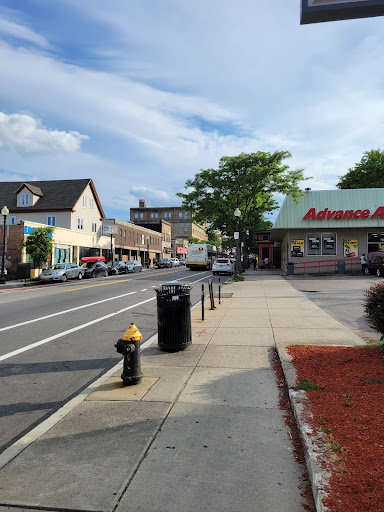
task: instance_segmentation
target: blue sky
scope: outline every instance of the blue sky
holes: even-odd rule
[[[192,2],[184,0],[80,0],[0,0],[0,181],[93,178],[107,217],[129,219],[129,207],[138,206],[138,198],[145,198],[148,206],[180,205],[180,199],[174,195],[201,169],[218,167],[219,158],[244,152],[286,150],[291,151],[290,168],[304,168],[305,175],[314,177],[304,185],[317,190],[334,189],[338,179],[370,149],[383,147],[384,111],[384,21],[382,17],[300,26],[300,0],[277,0],[267,2],[251,0],[196,0]]]

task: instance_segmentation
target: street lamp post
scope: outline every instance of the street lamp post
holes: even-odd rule
[[[147,243],[147,268],[149,268],[149,238],[147,235],[146,239]]]
[[[235,276],[235,280],[237,280],[238,279],[239,269],[240,247],[239,224],[239,220],[241,213],[241,211],[237,207],[234,213],[234,214],[236,221],[236,230],[235,234],[236,244],[236,255]]]
[[[6,220],[9,213],[8,209],[5,205],[1,211],[1,215],[2,214],[4,219],[3,226],[3,237],[2,258],[1,271],[0,278],[0,284],[5,284],[6,280],[5,279],[5,254],[6,234]]]

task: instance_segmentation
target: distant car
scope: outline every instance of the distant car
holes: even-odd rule
[[[175,267],[180,265],[179,259],[177,258],[172,258],[170,259],[172,263],[172,265],[170,266]]]
[[[186,264],[186,259],[179,259],[179,263],[181,267],[182,265],[185,266]]]
[[[109,262],[107,265],[109,274],[111,275],[115,275],[119,274],[128,273],[128,269],[126,263],[122,261],[116,261],[114,262]]]
[[[366,267],[364,272],[368,275],[369,274],[375,274],[379,277],[384,276],[384,253],[375,252],[375,253],[368,254]]]
[[[109,274],[107,265],[104,262],[100,261],[88,261],[88,262],[81,264],[84,269],[84,277],[91,278],[95,278],[101,276],[107,277]]]
[[[84,274],[84,269],[75,263],[57,263],[48,269],[43,271],[39,276],[39,280],[46,282],[53,281],[60,281],[64,282],[70,279],[82,279]]]
[[[212,269],[213,276],[214,275],[222,273],[223,273],[231,275],[234,274],[234,265],[230,258],[217,258],[213,264]]]
[[[161,258],[157,263],[157,268],[167,268],[172,267],[172,262],[170,258]]]
[[[131,260],[126,263],[126,266],[129,273],[137,272],[141,272],[142,270],[142,265],[139,261],[135,260]]]

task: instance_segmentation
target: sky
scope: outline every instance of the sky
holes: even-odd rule
[[[300,25],[300,0],[208,0],[21,0],[0,0],[0,181],[24,181],[58,179],[92,178],[107,218],[129,219],[129,208],[138,206],[139,198],[145,199],[147,206],[179,206],[182,200],[175,195],[200,169],[217,168],[221,157],[259,151],[289,151],[293,156],[285,161],[292,169],[303,169],[309,180],[301,184],[314,190],[335,189],[339,178],[360,161],[365,151],[382,148],[384,121],[384,17]]]

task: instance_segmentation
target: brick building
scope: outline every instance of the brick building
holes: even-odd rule
[[[194,237],[203,240],[208,240],[206,232],[206,225],[197,224],[193,219],[193,215],[184,207],[147,207],[144,199],[139,199],[139,207],[130,209],[130,221],[142,226],[156,224],[163,220],[171,224],[172,257],[183,257],[186,253],[188,245],[188,237]]]

